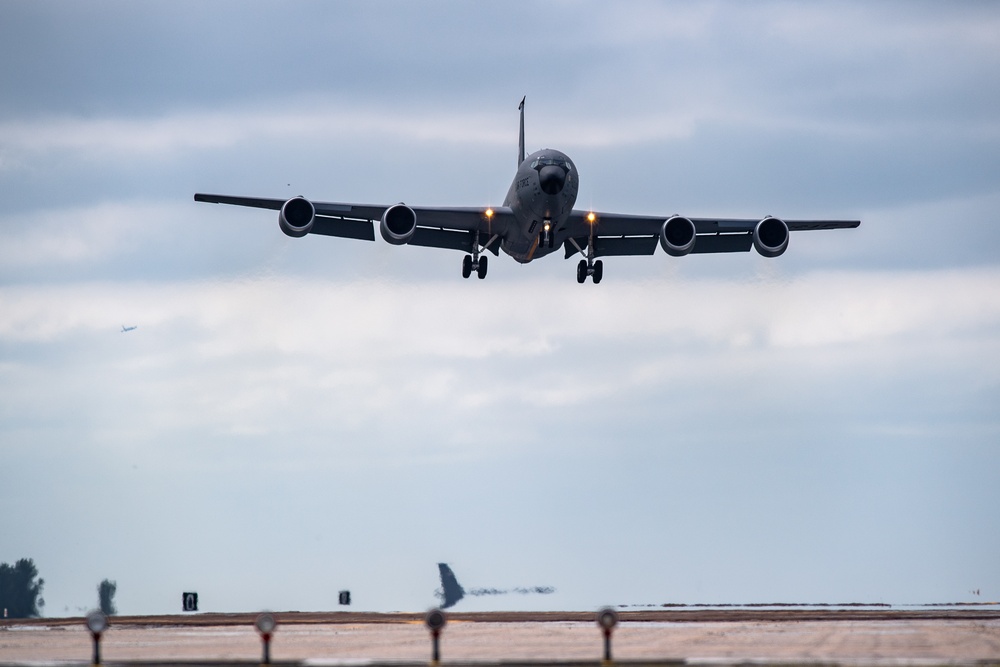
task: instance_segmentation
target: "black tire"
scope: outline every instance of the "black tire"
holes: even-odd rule
[[[486,277],[488,268],[488,259],[486,256],[482,256],[479,258],[479,262],[477,270],[477,274],[479,279],[483,279]]]
[[[472,272],[472,259],[471,255],[466,255],[463,261],[462,276],[466,279],[470,277]]]
[[[599,284],[603,277],[603,264],[602,260],[597,260],[594,265],[594,272],[592,277],[594,284]]]
[[[587,264],[586,260],[580,260],[577,267],[577,279],[578,283],[582,284],[586,281],[587,273]]]

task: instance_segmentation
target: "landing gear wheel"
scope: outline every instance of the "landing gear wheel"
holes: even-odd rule
[[[603,275],[603,264],[602,260],[598,260],[594,263],[592,279],[594,284],[597,284],[601,282]]]
[[[471,255],[466,255],[463,261],[462,276],[466,279],[470,277],[472,272],[472,259]]]
[[[488,258],[485,256],[481,256],[478,261],[477,274],[479,279],[483,279],[486,277],[488,268]]]
[[[578,283],[582,284],[585,282],[587,275],[587,260],[580,260],[577,267],[577,279]]]

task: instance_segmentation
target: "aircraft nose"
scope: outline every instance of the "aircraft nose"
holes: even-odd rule
[[[552,195],[559,194],[565,185],[567,173],[563,167],[555,165],[548,165],[542,167],[539,172],[539,179],[542,190],[547,194]]]

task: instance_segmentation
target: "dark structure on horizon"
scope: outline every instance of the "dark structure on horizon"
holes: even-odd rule
[[[436,591],[436,595],[442,600],[441,608],[445,609],[453,606],[467,595],[474,596],[517,594],[550,594],[555,592],[555,588],[550,586],[515,587],[511,589],[487,588],[477,588],[466,591],[459,583],[455,575],[447,563],[438,563],[441,582],[441,588]]]
[[[442,600],[441,608],[443,609],[452,607],[465,596],[465,592],[447,563],[438,563],[441,582],[441,588],[439,595]]]

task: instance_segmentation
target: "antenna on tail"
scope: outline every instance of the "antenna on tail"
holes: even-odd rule
[[[524,107],[526,96],[524,96],[519,104],[520,118],[519,148],[518,167],[524,162],[525,158],[524,126]]]

